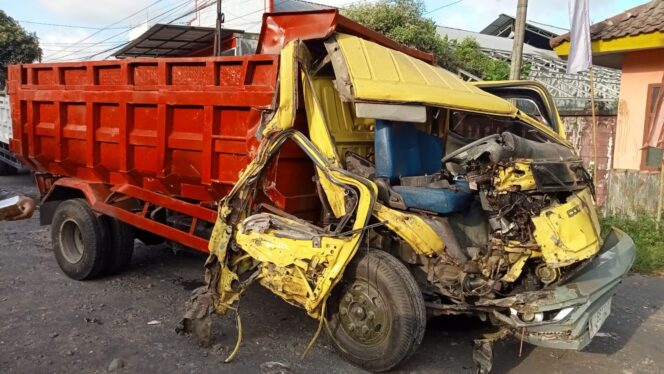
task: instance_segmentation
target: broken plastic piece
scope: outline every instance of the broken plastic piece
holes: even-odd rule
[[[490,373],[493,363],[493,347],[494,343],[508,336],[511,333],[509,329],[502,328],[496,332],[484,334],[481,338],[473,340],[473,360],[476,365],[478,374],[486,374]]]

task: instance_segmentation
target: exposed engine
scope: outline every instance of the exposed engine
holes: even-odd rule
[[[466,257],[438,258],[425,261],[429,280],[441,293],[457,303],[474,304],[481,299],[493,299],[525,291],[541,289],[565,279],[583,266],[585,260],[593,256],[599,248],[599,230],[592,202],[592,181],[581,161],[569,148],[553,143],[541,143],[525,139],[510,133],[503,133],[478,140],[448,155],[443,161],[455,163],[464,171],[455,177],[467,179],[471,189],[476,191],[479,202],[471,206],[471,210],[448,217],[428,217],[427,219],[444,225],[449,224],[454,228],[455,239],[443,233],[448,252],[458,245]],[[565,238],[563,230],[571,225],[580,227],[589,233],[584,237]],[[481,231],[486,234],[486,241],[479,239]]]

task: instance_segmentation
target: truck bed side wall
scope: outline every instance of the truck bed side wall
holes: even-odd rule
[[[252,55],[237,57],[166,58],[46,64],[14,65],[9,70],[9,90],[12,106],[13,128],[12,150],[35,171],[113,185],[129,184],[171,196],[202,201],[214,201],[225,195],[254,154],[258,143],[255,136],[263,111],[271,109],[277,78],[279,55]],[[279,166],[286,172],[290,169],[288,163],[301,163],[296,157]],[[281,178],[284,183],[299,183],[292,178]]]

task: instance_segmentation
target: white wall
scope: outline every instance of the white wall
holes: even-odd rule
[[[9,140],[12,136],[12,124],[10,111],[9,96],[7,96],[3,93],[0,92],[0,142],[7,144],[9,143]]]
[[[225,15],[225,21],[222,28],[242,30],[246,32],[255,33],[260,32],[263,12],[268,11],[269,4],[269,0],[222,0],[222,11]],[[216,0],[197,0],[198,7],[204,6],[212,2],[212,5],[200,11],[195,19],[190,24],[194,26],[214,27],[216,22]]]

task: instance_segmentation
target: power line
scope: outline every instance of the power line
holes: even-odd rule
[[[185,6],[190,3],[190,0],[185,0],[185,1],[166,11],[152,18],[147,20],[147,22],[155,20],[159,18],[165,18],[166,15],[176,10]],[[125,45],[130,43],[130,41],[126,41],[108,49],[88,56],[84,56],[83,60],[91,59],[99,55],[104,53],[121,47]],[[121,32],[110,37],[106,39],[102,40],[102,42],[107,41],[125,33]],[[61,56],[61,58],[67,57],[73,54],[84,51],[87,48],[83,48],[82,50],[76,51],[64,56]],[[206,7],[210,5],[209,3]],[[135,28],[139,26],[133,27]]]
[[[432,10],[423,13],[423,15],[427,15],[429,14],[445,8],[459,3],[465,0],[458,0],[453,2],[452,2],[441,6]]]
[[[24,23],[30,24],[50,26],[70,28],[85,29],[93,30],[116,29],[125,29],[130,28],[130,26],[122,27],[114,27],[110,28],[108,27],[106,28],[92,27],[76,25],[60,24],[31,21],[23,20],[18,20],[19,22]]]
[[[74,51],[71,52],[59,57],[58,59],[62,59],[86,50],[87,49],[96,47],[103,43],[105,44],[116,43],[107,41],[113,39],[126,32],[122,32],[111,36],[108,38],[96,43],[93,43],[85,48]],[[216,3],[214,1],[210,1],[190,11],[181,15],[174,19],[168,22],[169,25],[183,18],[207,8]],[[112,47],[81,58],[84,59],[91,59],[97,56],[124,46],[130,43],[132,41],[126,41]],[[152,21],[165,15],[174,11],[179,8],[182,8],[185,4],[176,5],[176,6],[161,14],[146,21]],[[257,10],[249,12],[240,16],[233,17],[241,19],[249,15],[266,11],[262,8]],[[277,5],[288,0],[274,0]],[[65,61],[73,61],[80,60],[80,58],[74,58],[76,59],[62,60]],[[359,2],[360,1],[353,1],[341,6]],[[141,25],[138,25],[130,28],[129,31]],[[132,16],[128,16],[122,20],[126,19]],[[245,24],[249,24],[252,22],[248,22]],[[74,43],[78,45],[82,43]],[[110,55],[105,57],[107,58],[111,56]]]
[[[146,22],[150,22],[166,15],[190,3],[190,0],[184,0],[177,5],[162,13],[147,20]],[[73,51],[69,51],[64,55],[58,57],[59,60],[65,59],[65,58],[76,54],[84,51],[90,47],[85,47]],[[130,31],[140,26],[138,25],[133,27],[128,30],[117,33],[97,43],[106,42],[119,36],[124,34],[128,31]],[[101,53],[98,53],[93,55],[84,57],[83,59],[90,59],[96,56]],[[80,60],[79,58],[69,59],[72,60]],[[131,17],[130,15],[124,19]],[[120,45],[126,44],[125,42]],[[161,1],[163,0],[158,0],[158,2]],[[96,42],[93,46],[97,44]],[[108,50],[112,50],[112,48]]]
[[[165,0],[156,0],[147,6],[117,21],[112,23],[80,40],[76,43],[80,43],[85,41],[102,32],[103,31],[108,30],[108,28],[112,27],[142,12],[152,6],[164,1]],[[59,58],[63,58],[62,56]]]
[[[80,46],[102,44],[112,44],[115,42],[105,42],[101,43],[95,42],[82,43],[68,42],[42,42],[40,41],[39,45],[42,46],[65,46],[78,45]]]

